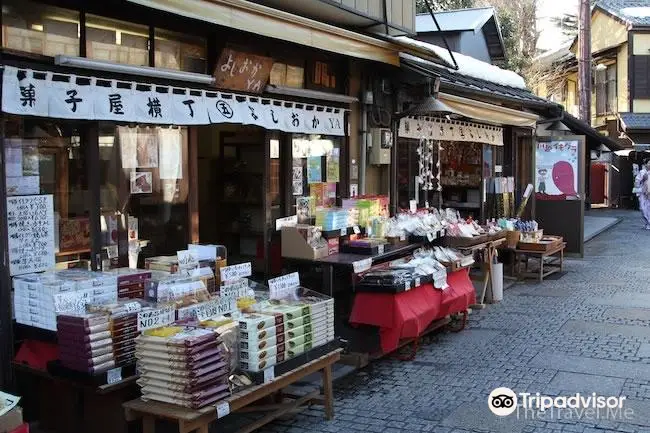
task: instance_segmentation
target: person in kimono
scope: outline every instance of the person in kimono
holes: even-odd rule
[[[637,175],[635,181],[635,190],[637,193],[639,200],[639,206],[645,226],[645,230],[650,230],[650,190],[649,186],[650,168],[650,160],[646,160],[642,166],[641,169]]]

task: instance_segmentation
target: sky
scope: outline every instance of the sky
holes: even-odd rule
[[[563,43],[569,41],[566,37],[550,20],[551,17],[560,16],[564,13],[573,13],[577,15],[579,6],[579,0],[538,0],[537,11],[537,26],[540,34],[537,46],[539,50],[546,50],[559,48]]]

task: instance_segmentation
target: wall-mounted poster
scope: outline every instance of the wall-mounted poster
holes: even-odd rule
[[[131,194],[144,194],[152,192],[152,172],[137,172],[133,171],[135,172],[131,172],[130,180],[131,188]]]
[[[578,177],[579,143],[577,140],[553,140],[555,141],[539,142],[536,151],[535,184],[536,198],[539,200],[553,200],[574,199],[579,197]]]
[[[46,270],[55,267],[55,251],[53,195],[33,195],[32,196],[12,197],[7,197],[7,227],[10,276],[18,275]]]
[[[321,156],[311,156],[307,158],[307,175],[309,184],[316,183],[322,183],[322,160]]]

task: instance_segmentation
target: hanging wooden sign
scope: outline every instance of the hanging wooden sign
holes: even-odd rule
[[[272,58],[241,52],[226,48],[222,52],[214,72],[216,87],[224,89],[245,91],[252,93],[262,93],[267,83],[274,62]]]

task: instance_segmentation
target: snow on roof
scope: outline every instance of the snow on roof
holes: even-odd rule
[[[453,56],[459,68],[457,73],[501,85],[522,89],[527,89],[524,78],[512,71],[506,70],[490,64],[459,53],[453,52]],[[404,44],[431,52],[436,56],[448,63],[453,65],[453,61],[447,49],[431,44],[403,36],[393,38]]]
[[[459,31],[476,30],[483,26],[495,13],[493,7],[485,7],[481,8],[477,8],[434,12],[437,21],[442,31]],[[416,32],[437,32],[438,30],[434,23],[433,19],[429,13],[416,14]]]
[[[650,17],[650,7],[629,7],[621,9],[621,13],[624,15],[634,17]]]

